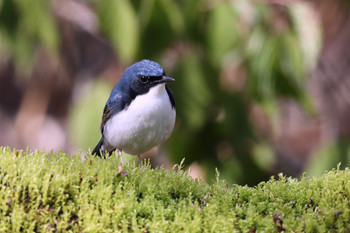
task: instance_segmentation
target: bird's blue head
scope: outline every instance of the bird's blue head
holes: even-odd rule
[[[120,82],[118,83],[124,91],[132,92],[132,93],[137,95],[147,93],[149,89],[155,86],[163,83],[175,81],[174,79],[166,76],[164,71],[162,67],[157,63],[153,61],[149,60],[143,60],[128,67],[122,76]]]

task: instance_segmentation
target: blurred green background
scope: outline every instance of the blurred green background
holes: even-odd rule
[[[342,162],[343,168],[350,163],[349,137],[350,133],[350,50],[350,3],[346,0],[284,1],[280,0],[233,0],[229,1],[189,0],[85,0],[0,0],[0,145],[41,150],[64,150],[71,153],[93,149],[100,137],[99,127],[105,102],[126,67],[139,60],[147,58],[160,63],[168,75],[177,79],[170,86],[174,92],[177,104],[177,122],[172,137],[163,145],[142,156],[150,158],[155,167],[162,164],[169,167],[185,158],[186,167],[190,167],[193,177],[201,177],[209,182],[214,180],[216,167],[228,183],[253,185],[281,172],[297,177],[304,171],[316,176]]]

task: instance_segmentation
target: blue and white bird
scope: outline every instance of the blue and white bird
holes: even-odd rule
[[[121,158],[123,164],[122,151],[132,155],[137,155],[140,160],[140,154],[148,151],[168,139],[174,128],[176,115],[174,95],[166,83],[175,81],[175,79],[166,76],[164,70],[158,63],[148,60],[143,60],[128,67],[112,91],[104,109],[100,129],[102,134],[102,138],[91,153],[102,157],[101,153],[110,153],[117,150]]]

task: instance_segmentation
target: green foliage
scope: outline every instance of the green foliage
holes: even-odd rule
[[[314,155],[311,159],[306,169],[307,173],[313,175],[321,175],[324,171],[329,170],[336,166],[340,161],[342,161],[340,165],[342,169],[350,166],[350,146],[349,142],[345,140],[340,141],[331,143],[324,145],[316,151],[315,150]]]
[[[232,7],[230,7],[230,3],[223,3],[212,9],[209,13],[209,23],[207,32],[209,56],[212,64],[219,66],[223,63],[224,59],[239,45],[239,36],[236,25],[239,20],[235,13],[235,9]]]
[[[136,13],[129,0],[121,0],[117,1],[113,0],[102,0],[100,1],[96,1],[96,10],[99,18],[100,24],[101,29],[110,40],[114,46],[115,49],[118,53],[121,59],[126,62],[130,62],[135,56],[138,49],[139,43],[139,27],[136,16]]]
[[[175,162],[179,162],[185,155],[189,162],[197,161],[200,165],[204,165],[209,172],[218,166],[226,180],[243,184],[255,184],[263,179],[268,178],[272,171],[271,165],[275,160],[272,142],[265,138],[259,138],[251,119],[251,106],[256,103],[260,104],[273,121],[278,112],[278,101],[281,97],[294,99],[310,110],[312,105],[304,89],[306,76],[317,57],[318,41],[317,33],[306,40],[302,38],[301,29],[308,30],[309,24],[315,32],[319,29],[311,24],[315,17],[300,18],[300,9],[306,9],[305,5],[288,2],[284,4],[267,4],[257,1],[235,0],[237,1],[175,0],[91,0],[76,2],[80,4],[88,4],[92,11],[97,15],[99,30],[113,46],[121,66],[125,67],[138,60],[146,58],[159,62],[170,76],[175,78],[176,82],[171,84],[177,103],[177,123],[174,133],[167,144],[167,151]],[[24,61],[33,62],[36,49],[44,47],[49,51],[59,51],[59,46],[70,48],[78,45],[63,45],[53,21],[52,4],[56,1],[41,0],[31,1],[9,0],[0,0],[0,52],[16,59],[16,67]],[[98,86],[92,90],[94,100],[81,98],[82,103],[74,103],[69,119],[70,132],[74,147],[86,149],[95,145],[101,118],[97,117],[103,107],[104,101],[100,102],[104,94],[93,94]],[[267,164],[259,157],[260,145],[265,145],[264,154],[271,162]],[[250,177],[245,174],[246,170],[254,171]],[[103,89],[108,96],[111,89]],[[88,100],[95,103],[90,108]],[[59,57],[61,61],[66,58]]]
[[[56,26],[53,20],[53,16],[50,9],[50,1],[44,0],[31,1],[9,0],[0,0],[0,52],[8,53],[8,55],[13,55],[16,60],[17,64],[22,70],[26,70],[32,62],[32,58],[36,49],[38,44],[47,49],[52,54],[56,54],[58,50],[59,38]]]
[[[182,165],[176,165],[170,172],[161,167],[153,169],[148,164],[142,165],[128,164],[123,166],[123,172],[119,168],[119,158],[114,155],[107,159],[94,158],[88,155],[83,163],[80,154],[71,157],[62,152],[48,154],[37,152],[12,150],[8,148],[0,148],[0,232],[53,232],[57,231],[88,232],[229,232],[237,231],[242,232],[274,232],[289,231],[304,232],[348,232],[350,212],[350,170],[333,170],[320,177],[303,177],[299,180],[279,175],[278,180],[272,178],[267,182],[263,182],[254,187],[234,185],[229,187],[224,181],[220,181],[218,170],[216,183],[209,185],[199,180],[193,180],[188,173],[182,170]]]
[[[104,106],[109,96],[110,91],[113,87],[108,83],[104,81],[98,81],[92,84],[92,89],[85,89],[89,90],[81,93],[79,97],[74,104],[69,121],[69,126],[71,138],[70,139],[74,145],[75,144],[80,145],[80,148],[85,150],[92,149],[97,144],[101,137],[100,133],[100,125],[95,123],[101,121]],[[91,109],[95,110],[92,115]]]

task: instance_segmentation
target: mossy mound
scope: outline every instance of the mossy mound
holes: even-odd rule
[[[285,232],[350,232],[350,169],[329,171],[320,177],[304,177],[299,180],[280,175],[279,179],[261,183],[255,187],[228,185],[223,180],[210,185],[192,178],[177,165],[170,171],[161,167],[153,169],[148,165],[139,166],[133,163],[120,167],[119,159],[113,156],[105,160],[89,156],[83,163],[79,155],[71,157],[64,153],[51,154],[18,151],[0,147],[0,232],[136,232]]]

